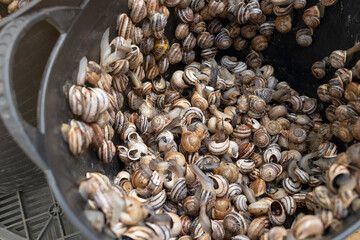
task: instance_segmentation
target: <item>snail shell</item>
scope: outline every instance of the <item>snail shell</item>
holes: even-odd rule
[[[229,183],[228,193],[227,191],[226,196],[231,200],[229,201],[234,201],[238,195],[239,196],[242,192],[242,189],[240,185],[237,183],[231,183],[230,185]]]
[[[240,214],[232,211],[225,216],[223,223],[225,230],[232,233],[233,234],[244,234],[247,232],[248,226],[248,225],[244,217]]]
[[[196,45],[196,38],[193,33],[190,33],[189,35],[185,37],[182,41],[183,50],[187,52],[192,50]]]
[[[269,219],[272,224],[277,225],[283,225],[286,219],[286,214],[282,205],[279,201],[276,200],[272,202],[269,207]]]
[[[242,25],[246,23],[249,19],[250,15],[249,11],[245,11],[247,10],[246,7],[245,3],[241,2],[238,5],[238,10],[236,15],[236,19],[238,23]]]
[[[288,135],[289,141],[293,142],[294,143],[299,144],[305,141],[307,135],[305,130],[298,126],[297,128],[296,126],[291,128],[290,129]]]
[[[128,3],[129,9],[131,9],[130,16],[131,20],[135,23],[137,23],[143,20],[147,15],[147,8],[146,4],[144,0],[129,0]]]
[[[233,46],[235,50],[240,51],[246,49],[246,48],[248,44],[247,40],[244,38],[240,36],[239,36],[234,39],[233,40]]]
[[[216,240],[219,240],[224,239],[225,234],[225,230],[222,223],[220,221],[212,220],[211,221],[211,225],[212,233],[211,237]],[[206,239],[206,236],[205,237]]]
[[[309,8],[305,10],[304,14],[303,15],[303,20],[306,25],[311,28],[315,28],[319,26],[320,24],[320,10],[318,6],[316,5],[314,6]]]
[[[270,136],[266,131],[264,128],[258,128],[260,129],[256,130],[253,136],[253,140],[256,146],[260,148],[264,148],[268,146],[269,145],[271,141],[271,137]]]
[[[173,43],[169,51],[168,56],[169,63],[173,65],[174,64],[181,62],[183,54],[183,51],[179,43]]]
[[[168,52],[170,47],[169,48],[169,43],[167,39],[165,37],[161,39],[157,39],[155,42],[154,47],[152,51],[153,54],[155,58],[155,60],[158,60]]]
[[[194,50],[187,52],[183,52],[182,61],[182,63],[187,64],[189,64],[194,61],[196,55]]]
[[[281,150],[277,148],[270,148],[270,147],[266,149],[263,155],[264,161],[268,163],[272,162],[276,162],[277,163],[281,162],[282,158]]]
[[[165,0],[164,3],[165,6],[170,7],[175,7],[179,5],[180,1],[181,0]]]
[[[195,14],[193,20],[190,24],[190,31],[194,33],[200,33],[204,31],[206,31],[206,24],[203,20],[203,19],[200,14]]]
[[[294,0],[294,3],[293,8],[296,9],[302,9],[306,7],[307,1],[308,0]]]
[[[261,35],[257,35],[252,40],[251,45],[255,51],[261,51],[265,50],[268,46],[270,38],[267,36]]]
[[[320,4],[327,7],[330,6],[336,5],[335,4],[339,1],[337,0],[320,0]]]
[[[217,35],[215,38],[215,43],[218,48],[222,50],[228,49],[232,44],[232,40],[230,36],[229,35],[229,31],[225,28],[223,28]]]
[[[295,199],[291,196],[286,196],[280,200],[285,209],[287,214],[290,215],[294,215],[296,211],[297,207],[297,205]]]
[[[324,186],[317,186],[313,191],[315,200],[319,206],[326,209],[330,209],[331,205],[331,197],[329,189]]]
[[[175,183],[170,192],[170,196],[173,202],[179,202],[185,199],[187,195],[187,189],[186,185],[185,180],[184,178],[178,178]]]
[[[259,30],[260,34],[264,36],[270,36],[274,33],[275,27],[275,22],[273,21],[269,21],[267,22],[266,22],[260,25]]]
[[[327,185],[332,192],[336,192],[336,189],[341,186],[343,185],[350,180],[350,173],[348,169],[345,166],[337,164],[332,164],[326,175],[326,181]]]
[[[218,197],[215,201],[214,206],[212,210],[212,216],[214,219],[221,220],[231,211],[231,204],[230,200],[226,197]]]
[[[252,132],[250,127],[249,126],[245,124],[240,124],[242,125],[237,126],[234,130],[232,134],[232,136],[236,138],[245,139],[251,136],[251,132]]]
[[[120,15],[119,16],[117,20],[118,37],[123,37],[124,39],[128,39],[133,37],[135,32],[135,27],[128,16],[126,16],[128,15],[124,13]]]
[[[323,84],[319,86],[317,90],[317,94],[321,101],[326,102],[331,102],[331,97],[328,91],[328,84]]]
[[[258,25],[249,24],[244,26],[241,29],[241,36],[247,39],[251,39],[255,37],[257,33],[257,31],[259,27]]]
[[[268,213],[269,207],[269,203],[263,200],[260,200],[250,204],[248,207],[248,212],[254,215],[258,216],[263,215],[267,213]]]
[[[116,152],[116,149],[112,141],[108,140],[103,140],[101,147],[98,150],[98,156],[100,160],[106,163],[110,163]]]
[[[264,163],[260,168],[260,176],[263,180],[267,182],[271,182],[272,181],[282,173],[282,166],[278,164],[272,163]]]
[[[69,147],[71,153],[76,156],[80,154],[88,148],[90,142],[87,139],[86,135],[79,127],[75,126],[71,126],[67,136]]]
[[[313,29],[311,28],[304,28],[306,29],[301,29],[297,31],[296,36],[296,40],[299,45],[303,47],[307,47],[311,45],[313,40],[312,38],[313,34]]]
[[[244,143],[239,146],[239,158],[241,158],[246,159],[251,157],[251,156],[254,152],[255,148],[255,144],[250,142],[246,143]]]
[[[258,239],[264,234],[266,226],[269,225],[269,220],[264,216],[259,216],[261,217],[257,217],[250,223],[247,234],[250,238],[251,239]]]
[[[157,32],[163,30],[167,24],[167,19],[166,15],[158,13],[155,13],[150,19],[151,25],[154,32]]]
[[[191,8],[187,7],[188,8],[177,8],[175,9],[176,15],[179,19],[181,21],[184,23],[189,23],[193,20],[194,16],[193,10]]]
[[[190,33],[189,24],[187,23],[179,23],[177,26],[175,31],[175,35],[176,39],[181,40],[185,38]]]
[[[343,50],[335,50],[330,54],[329,59],[331,66],[336,69],[343,68],[344,68],[347,57],[347,51]]]
[[[219,33],[223,27],[221,20],[222,19],[216,18],[214,18],[214,19],[210,21],[207,27],[208,31],[212,34],[215,35]]]
[[[288,192],[290,194],[294,194],[300,192],[302,186],[300,182],[294,181],[293,181],[289,178],[285,178],[282,183],[283,187],[287,193]]]
[[[233,202],[234,200],[234,205],[237,210],[242,212],[246,212],[248,208],[247,201],[247,199],[245,195],[241,194],[235,196]]]
[[[284,16],[278,16],[275,21],[275,26],[276,28],[279,32],[284,34],[290,32],[292,28],[292,19],[290,15],[286,15]]]
[[[183,208],[186,214],[190,216],[191,217],[198,216],[200,209],[200,203],[199,199],[194,196],[189,196],[185,198],[182,203],[183,204]]]
[[[190,4],[190,8],[194,10],[192,11],[199,12],[205,5],[205,0],[191,0]]]
[[[314,236],[319,237],[323,234],[324,228],[322,221],[317,217],[313,215],[306,215],[298,220],[294,225],[292,231],[296,239],[306,239],[311,236]]]
[[[320,61],[318,61],[313,64],[312,67],[312,73],[315,78],[319,79],[323,79],[325,77],[326,73],[326,61],[324,60]]]
[[[214,45],[215,41],[215,36],[209,33],[204,31],[199,34],[197,40],[197,44],[200,48],[205,49],[210,48]]]
[[[222,142],[210,141],[207,143],[207,147],[210,153],[214,155],[221,155],[227,152],[228,149],[230,144],[229,138],[226,139],[226,140]]]
[[[153,50],[155,43],[155,42],[154,38],[150,37],[148,38],[143,39],[140,43],[140,51],[145,55],[149,55],[152,50]]]

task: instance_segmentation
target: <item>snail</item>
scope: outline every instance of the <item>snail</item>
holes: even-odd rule
[[[351,60],[352,56],[356,53],[360,51],[360,43],[356,41],[355,45],[347,50],[336,50],[331,53],[329,57],[329,60],[332,67],[336,69],[343,68],[347,62]]]

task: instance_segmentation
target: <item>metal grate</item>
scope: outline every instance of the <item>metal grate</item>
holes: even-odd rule
[[[72,240],[85,239],[81,234],[66,217],[63,213],[61,208],[56,201],[48,186],[37,189],[24,191],[20,192],[0,193],[0,239],[23,240],[27,239],[36,240],[40,240],[44,239],[48,240]]]

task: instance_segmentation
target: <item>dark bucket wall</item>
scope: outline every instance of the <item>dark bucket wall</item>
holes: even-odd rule
[[[99,60],[99,47],[101,36],[107,27],[111,26],[111,37],[115,37],[115,29],[116,17],[122,12],[127,12],[126,1],[102,0],[91,0],[86,6],[70,31],[64,44],[54,63],[50,81],[47,87],[45,97],[45,108],[41,121],[45,123],[46,134],[46,141],[47,161],[51,170],[49,176],[50,182],[59,201],[68,215],[89,238],[96,239],[83,214],[85,203],[77,192],[78,183],[84,178],[86,172],[97,171],[113,176],[120,170],[120,165],[115,161],[113,165],[101,166],[94,153],[89,152],[76,159],[69,153],[67,144],[62,139],[60,128],[61,124],[71,119],[70,111],[62,91],[64,83],[74,83],[77,72],[78,64],[82,56],[87,56],[89,60]],[[316,86],[328,80],[331,75],[320,82],[311,76],[310,68],[314,61],[319,60],[336,49],[345,49],[351,47],[355,41],[356,35],[360,31],[359,16],[360,8],[357,1],[342,1],[335,6],[328,8],[321,25],[315,31],[314,42],[311,47],[304,49],[297,45],[295,41],[295,32],[304,26],[301,22],[302,11],[294,12],[294,31],[285,35],[275,34],[269,49],[263,52],[265,59],[276,68],[276,75],[280,81],[288,81],[292,87],[302,93],[316,97]],[[237,56],[241,59],[247,52],[237,52]],[[307,6],[311,6],[318,1],[311,0]],[[102,235],[97,235],[101,240],[109,237]],[[233,54],[230,50],[219,54]]]

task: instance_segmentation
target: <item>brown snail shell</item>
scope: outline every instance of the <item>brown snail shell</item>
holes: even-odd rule
[[[173,44],[172,44],[168,54],[168,57],[169,63],[173,65],[174,64],[181,62],[183,54],[183,51],[179,43],[175,43]]]
[[[276,200],[272,202],[269,207],[269,219],[272,224],[277,225],[281,225],[285,222],[286,218],[286,214],[284,209],[282,205],[279,201]]]
[[[252,24],[248,24],[244,26],[241,29],[241,36],[247,39],[251,39],[255,37],[257,33],[257,31],[259,28],[259,26],[257,25]]]
[[[225,28],[224,28],[216,35],[215,39],[215,43],[218,48],[222,50],[228,49],[232,44],[232,40],[230,36],[229,35],[229,31]]]
[[[326,67],[328,60],[328,58],[323,59],[325,60],[315,62],[312,66],[312,73],[315,78],[319,79],[323,79],[325,77],[326,73]]]
[[[311,28],[315,28],[319,26],[320,24],[320,10],[318,6],[316,5],[314,6],[309,8],[305,10],[304,14],[303,15],[303,20],[306,25]]]
[[[323,234],[324,228],[322,221],[317,217],[313,215],[306,215],[298,220],[294,225],[292,231],[294,235],[297,239],[305,239],[311,236],[315,236],[319,237]]]
[[[274,33],[275,27],[275,22],[273,21],[269,21],[264,23],[259,26],[259,30],[260,34],[264,35],[265,36],[270,36]]]
[[[169,43],[167,39],[165,37],[161,39],[157,39],[155,42],[154,47],[152,51],[153,54],[155,58],[155,60],[158,60],[168,52],[170,47],[169,48]]]
[[[131,20],[135,23],[137,23],[143,20],[147,15],[147,9],[146,4],[144,0],[129,0],[128,5],[131,10],[130,15]]]
[[[151,25],[154,32],[156,32],[160,31],[164,29],[167,23],[167,19],[166,15],[162,14],[156,12],[150,19]]]
[[[185,37],[182,41],[183,50],[187,52],[191,51],[196,45],[196,38],[193,33],[189,33],[191,34],[187,34],[189,35]]]
[[[344,68],[346,62],[347,56],[347,51],[343,50],[335,50],[330,54],[329,59],[331,66],[336,69],[343,68]]]
[[[271,182],[272,181],[282,173],[282,166],[278,164],[272,163],[266,163],[260,167],[260,176],[263,180],[267,182]]]
[[[189,7],[185,8],[176,8],[175,10],[176,14],[180,21],[182,21],[184,23],[189,23],[193,20],[194,16],[193,10]]]
[[[206,31],[199,33],[197,40],[197,44],[200,48],[205,49],[210,48],[214,45],[215,41],[215,36],[210,34],[209,32],[204,32]]]
[[[257,35],[252,40],[251,45],[255,51],[261,51],[265,50],[268,46],[270,38],[267,36],[261,35]]]
[[[286,15],[284,16],[278,16],[275,21],[275,26],[277,30],[281,33],[287,33],[291,31],[292,27],[292,19],[290,15]]]
[[[247,40],[240,36],[239,36],[234,39],[233,40],[233,46],[235,50],[240,51],[246,49],[246,48],[248,44]]]
[[[185,38],[190,32],[189,24],[187,23],[179,23],[177,26],[175,31],[175,35],[176,39],[181,40]]]
[[[307,1],[308,0],[295,0],[294,3],[293,7],[295,8],[293,9],[302,9],[306,7]]]
[[[337,0],[320,0],[320,4],[327,7],[330,6],[336,5],[335,4],[339,1]]]
[[[193,62],[194,60],[196,55],[194,50],[187,52],[183,52],[182,61],[185,64],[189,64]]]
[[[301,29],[297,31],[296,36],[296,40],[299,45],[303,47],[307,47],[311,45],[313,40],[312,38],[313,34],[313,29],[311,28],[304,28],[306,29]]]
[[[118,17],[117,22],[118,36],[125,38],[123,39],[128,39],[133,37],[135,32],[135,27],[128,16],[126,15],[128,14],[123,13]]]

